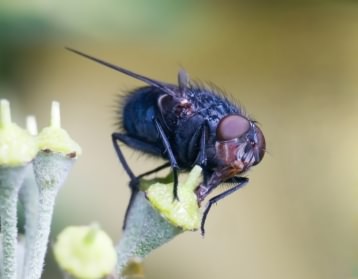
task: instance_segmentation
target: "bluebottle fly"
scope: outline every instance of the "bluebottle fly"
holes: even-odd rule
[[[125,217],[125,221],[135,196],[139,189],[139,179],[167,167],[171,167],[173,173],[174,187],[173,198],[178,199],[178,171],[188,171],[195,165],[200,165],[203,170],[203,180],[195,190],[199,204],[216,188],[222,183],[227,182],[235,183],[234,186],[211,198],[204,209],[201,224],[201,234],[205,233],[204,227],[207,216],[212,205],[225,197],[238,190],[248,182],[248,178],[242,176],[247,170],[256,165],[263,159],[265,152],[265,139],[262,131],[255,121],[244,112],[240,106],[231,101],[215,89],[196,83],[190,82],[187,73],[183,70],[178,71],[178,85],[158,81],[141,75],[73,49],[68,48],[68,50],[115,70],[146,83],[146,86],[135,89],[128,94],[120,108],[122,126],[121,131],[112,133],[112,140],[115,150],[122,165],[130,179],[131,196]],[[135,175],[128,165],[119,145],[120,142],[136,150],[162,158],[167,161],[165,164],[140,175]]]

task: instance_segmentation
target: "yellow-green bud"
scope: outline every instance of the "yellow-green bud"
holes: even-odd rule
[[[173,202],[173,182],[168,184],[156,183],[147,188],[146,195],[153,207],[157,209],[162,216],[172,224],[185,230],[197,230],[200,225],[201,216],[196,195],[194,191],[198,184],[202,169],[198,166],[195,166],[191,171],[187,179],[184,183],[179,182],[178,191],[179,201],[175,200]]]
[[[23,165],[31,161],[37,154],[38,150],[36,143],[33,137],[25,130],[21,128],[16,124],[11,122],[10,103],[6,100],[1,100],[0,103],[0,167],[13,167]]]
[[[59,103],[57,102],[52,102],[51,118],[51,122],[50,126],[43,129],[40,133],[37,138],[38,145],[40,150],[49,151],[59,153],[70,156],[76,157],[80,155],[82,151],[80,146],[76,142],[72,140],[67,131],[61,128],[60,120],[60,116]]]
[[[57,262],[62,269],[76,278],[85,279],[94,279],[101,278],[112,273],[116,263],[116,253],[112,241],[104,231],[95,226],[72,226],[66,228],[58,235],[57,240],[54,246],[54,254]]]

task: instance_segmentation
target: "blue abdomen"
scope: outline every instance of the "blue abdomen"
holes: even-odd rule
[[[122,122],[123,128],[129,136],[142,140],[153,143],[155,143],[159,140],[157,132],[153,122],[153,118],[157,116],[159,112],[157,106],[157,102],[159,95],[164,93],[153,87],[143,87],[133,91],[125,98],[122,111]]]

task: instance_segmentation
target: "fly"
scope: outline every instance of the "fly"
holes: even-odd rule
[[[119,160],[130,179],[131,196],[125,217],[124,225],[135,196],[139,190],[139,180],[143,177],[168,167],[172,168],[174,184],[173,197],[178,200],[178,171],[183,170],[188,171],[195,165],[199,165],[203,170],[203,182],[196,188],[196,193],[199,204],[216,188],[222,183],[228,182],[235,183],[234,186],[211,198],[204,209],[201,224],[201,233],[204,234],[205,221],[212,205],[247,184],[248,178],[241,176],[253,166],[257,165],[263,158],[265,153],[265,139],[262,131],[255,121],[246,114],[241,107],[228,99],[214,88],[197,83],[190,82],[187,73],[183,70],[178,71],[178,85],[158,81],[96,58],[76,50],[68,48],[68,50],[146,83],[146,86],[135,89],[126,96],[120,109],[121,119],[121,132],[113,132],[112,141]],[[138,176],[134,174],[127,163],[119,145],[119,141],[133,149],[162,158],[167,161],[165,164]]]

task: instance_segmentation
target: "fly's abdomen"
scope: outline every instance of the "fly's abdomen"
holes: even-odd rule
[[[153,118],[159,113],[157,107],[157,100],[160,94],[164,94],[157,89],[152,87],[143,87],[131,92],[126,98],[123,106],[122,115],[122,122],[123,128],[128,135],[135,138],[149,142],[153,143],[157,143],[159,139],[158,134],[155,127],[153,122]]]

